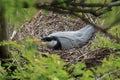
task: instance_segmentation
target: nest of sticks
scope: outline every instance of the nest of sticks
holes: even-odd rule
[[[22,29],[22,32],[14,30],[11,35],[12,35],[11,38],[14,41],[18,41],[18,39],[20,40],[25,39],[26,36],[28,36],[32,38],[35,36],[35,37],[42,38],[44,36],[46,36],[51,33],[59,31],[67,31],[78,30],[84,26],[85,24],[82,20],[78,18],[74,19],[71,18],[67,15],[62,15],[57,13],[49,12],[48,15],[43,14],[42,11],[43,10],[39,10],[31,20],[27,21],[23,24],[22,25],[20,28]],[[108,48],[101,48],[94,50],[90,51],[91,42],[88,43],[88,44],[81,48],[68,50],[56,50],[48,49],[47,47],[39,46],[38,45],[38,50],[41,52],[48,52],[50,54],[56,54],[60,55],[60,56],[63,60],[67,62],[66,66],[68,66],[72,64],[75,64],[81,61],[82,62],[83,62],[88,66],[86,67],[90,67],[93,66],[91,67],[98,65],[102,63],[102,59],[106,57],[110,57],[109,56],[112,52],[114,50],[112,50]]]

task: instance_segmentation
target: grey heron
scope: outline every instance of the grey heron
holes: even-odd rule
[[[56,50],[63,49],[67,49],[78,48],[83,46],[89,42],[89,41],[92,37],[94,32],[95,32],[94,26],[90,25],[86,25],[86,26],[80,29],[81,30],[73,31],[65,31],[63,32],[59,31],[61,32],[56,32],[48,35],[48,36],[42,38],[41,40],[47,43],[48,48],[51,48]]]

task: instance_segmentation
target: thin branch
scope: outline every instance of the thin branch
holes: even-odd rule
[[[112,2],[109,4],[107,5],[110,6],[120,6],[120,1],[116,1],[118,2]]]
[[[62,6],[58,7],[58,6],[54,7],[45,5],[42,6],[36,5],[34,6],[38,9],[54,10],[61,10],[69,12],[76,12],[89,13],[97,17],[98,16],[104,13],[99,13],[95,11],[97,10],[89,9],[82,9],[74,7],[67,7],[69,8],[61,7]]]
[[[58,7],[56,6],[55,8],[61,9],[72,12],[76,12],[89,13],[95,16],[100,15],[95,11],[97,10],[89,9],[84,9],[73,7],[68,7],[66,8],[62,7]]]
[[[105,3],[106,4],[98,3],[83,3],[85,4],[79,3],[71,3],[72,6],[76,6],[87,7],[102,7],[115,6],[120,6],[120,1],[115,1],[117,2]]]
[[[104,14],[112,9],[111,8],[111,7],[116,6],[120,6],[120,1],[116,1],[118,2],[104,3],[105,4],[97,3],[82,3],[84,4],[79,3],[75,3],[71,2],[70,4],[70,2],[65,4],[68,4],[68,7],[61,6],[60,3],[56,2],[54,2],[50,5],[43,5],[41,7],[39,3],[34,4],[36,5],[34,6],[40,9],[41,8],[46,8],[46,7],[50,9],[56,8],[61,9],[66,11],[75,12],[89,13],[97,17]],[[85,9],[87,8],[80,9],[82,8],[78,8],[75,6],[84,7],[100,7],[102,8],[98,11],[99,10],[94,10],[91,8],[89,8]],[[100,11],[102,10],[101,9],[103,9],[105,10]],[[105,6],[106,8],[104,9],[104,8]],[[71,7],[69,6],[72,5]]]
[[[120,70],[114,70],[116,71],[109,72],[98,78],[96,79],[99,80],[103,80],[105,77],[110,75],[111,74],[115,73],[116,72]]]

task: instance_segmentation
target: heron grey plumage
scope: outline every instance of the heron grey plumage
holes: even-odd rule
[[[43,38],[42,40],[48,42],[48,47],[55,49],[70,49],[84,46],[91,38],[93,34],[95,31],[94,27],[90,25],[86,25],[86,26],[79,30],[75,31],[71,31],[59,32],[53,33],[49,35],[48,36]]]

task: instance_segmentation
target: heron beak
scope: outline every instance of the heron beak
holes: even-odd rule
[[[45,41],[38,39],[34,40],[32,40],[32,42],[38,44],[42,45],[46,45],[47,43]]]
[[[39,43],[43,41],[39,39],[38,39],[32,40],[33,43]]]

